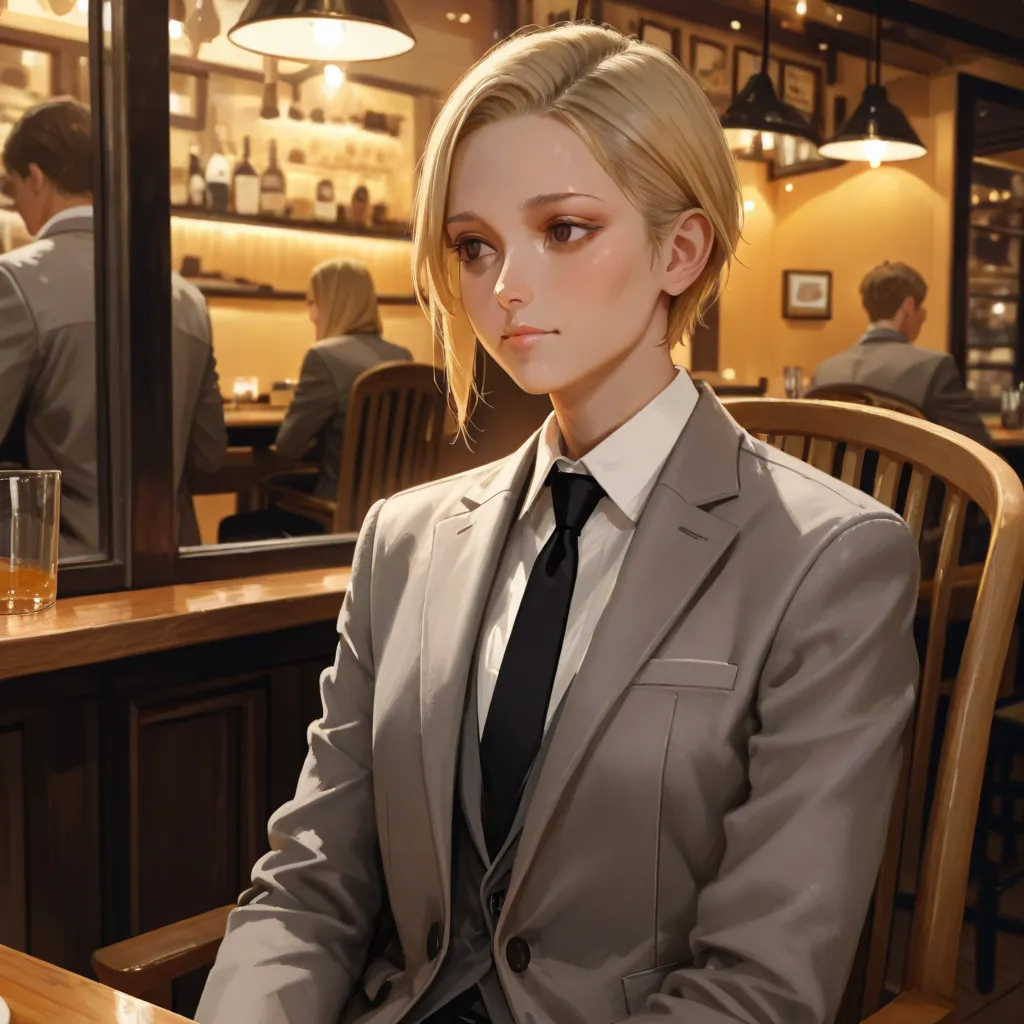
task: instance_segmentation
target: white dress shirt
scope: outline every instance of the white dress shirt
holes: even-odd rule
[[[562,454],[563,446],[556,418],[552,412],[541,430],[531,483],[505,545],[483,621],[477,659],[478,723],[481,737],[504,653],[534,561],[556,526],[549,487],[544,486],[551,468],[557,464],[559,470],[593,475],[606,493],[584,527],[580,539],[578,572],[547,716],[548,725],[581,663],[610,596],[640,515],[663,467],[695,408],[699,393],[686,372],[679,369],[675,380],[646,406],[577,462]]]

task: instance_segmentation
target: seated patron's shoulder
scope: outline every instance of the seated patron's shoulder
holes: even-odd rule
[[[907,543],[914,545],[913,537],[902,518],[873,497],[792,456],[754,438],[748,438],[740,448],[740,488],[747,498],[742,504],[754,530],[769,530],[781,538],[789,535],[797,545],[812,543],[857,522],[868,520],[885,520],[899,525]]]
[[[207,308],[205,298],[197,287],[176,272],[172,272],[172,314],[175,329],[197,337],[205,341],[209,339]]]

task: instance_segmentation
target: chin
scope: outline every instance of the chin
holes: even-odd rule
[[[564,368],[543,365],[538,361],[516,358],[510,358],[495,359],[519,388],[527,394],[536,395],[556,393],[573,384],[579,374],[566,372]]]

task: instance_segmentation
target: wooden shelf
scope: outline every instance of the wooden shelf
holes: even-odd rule
[[[221,214],[188,207],[172,206],[171,213],[174,218],[232,225],[258,227],[273,230],[279,230],[326,234],[341,237],[385,239],[395,241],[411,241],[411,234],[383,230],[343,228],[318,222],[241,216],[233,214]]]

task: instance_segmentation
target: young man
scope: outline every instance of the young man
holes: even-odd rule
[[[24,421],[24,447],[29,469],[58,469],[62,472],[61,556],[95,554],[100,546],[97,473],[96,378],[92,128],[90,110],[73,100],[61,98],[30,109],[13,128],[1,154],[7,175],[6,191],[35,242],[0,257],[0,441],[18,416]],[[174,463],[179,489],[180,542],[199,543],[191,498],[184,489],[185,461],[208,472],[217,469],[226,450],[226,431],[206,307],[201,294],[176,274],[172,280],[174,325],[173,342]]]
[[[862,302],[870,321],[869,329],[852,348],[824,361],[818,368],[812,388],[846,384],[860,384],[886,393],[918,408],[931,421],[959,432],[989,447],[991,442],[972,394],[965,388],[954,359],[948,353],[919,349],[913,346],[928,316],[924,305],[928,285],[917,271],[903,263],[887,261],[869,272],[860,285]]]

